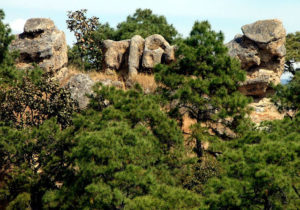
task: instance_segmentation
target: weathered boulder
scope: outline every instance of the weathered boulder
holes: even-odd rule
[[[169,63],[175,60],[175,47],[170,45],[161,35],[156,34],[148,37],[144,40],[140,35],[136,35],[129,40],[116,41],[108,40],[103,41],[103,53],[104,57],[103,61],[103,65],[106,73],[115,73],[116,71],[125,70],[128,72],[129,77],[134,76],[142,69],[152,69],[156,64],[161,63]]]
[[[56,28],[52,20],[44,18],[33,18],[27,20],[24,27],[24,32],[18,35],[15,40],[11,43],[10,49],[19,51],[20,55],[17,61],[17,66],[21,68],[26,68],[30,66],[35,62],[38,66],[47,71],[56,71],[66,66],[68,61],[67,52],[67,46],[64,32],[61,31]]]
[[[70,91],[72,99],[73,99],[78,102],[79,108],[81,109],[85,109],[89,103],[89,99],[87,95],[92,94],[92,87],[95,83],[88,75],[84,74],[76,74],[70,78],[68,82],[65,86],[65,88],[66,88]]]
[[[247,73],[247,80],[241,84],[240,89],[241,92],[246,95],[260,97],[264,97],[273,90],[270,86],[271,82],[276,85],[280,82],[280,78],[284,70],[285,56],[286,52],[285,45],[285,30],[280,20],[262,20],[242,27],[243,35],[238,35],[230,42],[226,45],[229,49],[229,55],[233,57],[238,58],[241,62],[241,66]]]
[[[130,45],[129,58],[128,62],[129,70],[129,75],[132,76],[137,75],[138,71],[138,70],[140,67],[140,61],[143,54],[145,40],[140,36],[138,35],[134,35],[136,36],[132,37]]]
[[[276,41],[285,37],[286,33],[281,21],[274,19],[270,19],[272,20],[264,20],[256,21],[255,23],[249,24],[242,26],[242,30],[244,35],[255,42],[260,43],[269,43],[273,41]]]
[[[150,36],[145,39],[145,48],[144,50],[142,64],[143,68],[152,68],[157,64],[161,63],[163,58],[164,59],[163,63],[167,63],[171,62],[176,59],[175,58],[174,47],[169,45],[169,44],[162,36],[158,34],[155,34]]]
[[[130,41],[130,40],[115,41],[111,40],[105,40],[103,43],[103,48],[104,60],[103,58],[104,64],[104,68],[106,73],[112,73],[117,70],[119,70],[122,66],[126,64],[125,60],[128,60]]]

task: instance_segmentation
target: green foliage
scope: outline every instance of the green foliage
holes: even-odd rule
[[[56,119],[48,120],[38,128],[19,131],[4,126],[0,127],[0,154],[3,159],[1,165],[7,167],[5,175],[0,176],[5,178],[2,182],[5,186],[1,194],[6,196],[0,199],[2,202],[7,201],[9,205],[23,205],[18,197],[29,193],[31,208],[43,208],[78,209],[91,208],[100,209],[133,208],[138,207],[145,208],[154,202],[157,207],[174,208],[178,206],[184,208],[198,208],[201,196],[180,187],[183,178],[188,171],[189,159],[185,159],[183,147],[183,137],[175,121],[169,119],[167,115],[161,111],[153,96],[143,94],[140,87],[126,92],[112,88],[102,87],[100,91],[96,89],[92,100],[91,109],[76,115],[73,119],[73,125],[63,130],[56,123]],[[140,202],[147,198],[147,203]]]
[[[60,87],[56,82],[52,81],[47,73],[42,74],[42,70],[35,68],[35,69],[27,71],[23,76],[14,86],[10,86],[8,89],[4,88],[0,88],[0,121],[10,123],[19,128],[26,126],[38,126],[44,121],[53,117],[57,117],[57,121],[63,128],[71,124],[71,115],[76,109],[76,103],[72,100],[68,91]]]
[[[13,34],[12,36],[11,34],[11,30],[8,25],[3,23],[4,18],[5,16],[4,12],[1,8],[0,11],[0,87],[2,87],[6,84],[8,84],[14,81],[16,77],[16,72],[14,66],[14,61],[16,57],[16,53],[11,53],[9,50],[9,45],[14,38]]]
[[[286,59],[289,60],[300,61],[300,32],[297,32],[293,33],[287,34],[286,39],[286,44],[287,52]]]
[[[276,92],[272,99],[275,104],[279,109],[281,111],[287,111],[291,110],[295,112],[296,114],[299,110],[300,106],[300,72],[296,72],[296,73],[291,81],[286,85],[282,85],[280,84],[275,87]]]
[[[244,81],[245,77],[245,72],[241,70],[238,62],[227,55],[227,49],[223,44],[224,38],[221,32],[217,33],[212,31],[208,21],[195,23],[189,37],[178,42],[177,60],[174,64],[168,65],[158,65],[155,70],[156,72],[156,81],[162,84],[161,93],[165,97],[166,101],[172,105],[170,112],[172,116],[180,116],[181,113],[188,112],[191,117],[199,122],[208,122],[206,121],[216,122],[223,121],[221,122],[233,129],[237,129],[239,123],[244,117],[247,112],[246,107],[250,100],[238,91],[238,83]],[[227,118],[231,118],[231,122],[226,121]]]
[[[206,198],[206,203],[213,209],[297,209],[300,203],[299,191],[300,187],[300,179],[299,175],[300,163],[299,118],[294,120],[286,119],[282,121],[276,121],[267,123],[262,125],[265,129],[261,131],[251,132],[243,138],[234,140],[228,143],[223,155],[219,159],[220,163],[226,172],[220,178],[213,178],[209,180],[205,187],[204,194]]]
[[[151,35],[155,34],[159,34],[163,36],[168,42],[173,42],[178,33],[171,23],[171,25],[169,24],[164,16],[159,16],[155,14],[154,15],[150,9],[137,9],[133,15],[127,17],[126,21],[119,23],[117,27],[115,38],[117,40],[131,39],[135,35],[139,35],[145,38]]]
[[[292,64],[295,62],[299,62],[300,60],[300,32],[294,32],[296,33],[291,33],[287,34],[286,39],[286,52],[287,50],[286,59],[286,70],[294,74],[295,74],[295,69],[294,69]]]
[[[96,17],[87,18],[86,15],[87,9],[81,9],[83,10],[78,10],[74,12],[70,11],[69,10],[68,15],[67,26],[70,31],[75,33],[76,41],[75,46],[71,49],[69,49],[69,55],[71,55],[71,65],[74,60],[74,65],[78,65],[78,58],[82,59],[81,60],[80,67],[84,67],[87,69],[91,69],[93,68],[97,70],[101,69],[101,56],[102,58],[101,40],[98,35],[96,39],[94,34],[98,27],[102,27],[99,22],[98,18]]]

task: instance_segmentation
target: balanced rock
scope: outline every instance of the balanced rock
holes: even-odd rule
[[[229,55],[239,59],[241,63],[241,67],[247,72],[247,80],[241,84],[240,89],[241,92],[246,95],[260,97],[265,97],[268,93],[272,92],[271,83],[276,84],[280,83],[280,78],[284,70],[285,56],[286,52],[285,45],[285,30],[280,20],[262,20],[242,27],[243,35],[238,35],[230,42],[226,45],[229,49]]]
[[[61,31],[56,28],[52,20],[44,18],[33,18],[26,21],[24,28],[24,32],[16,36],[16,40],[13,41],[9,49],[13,51],[15,50],[20,52],[20,56],[17,61],[17,66],[21,68],[26,68],[30,66],[35,62],[38,66],[47,71],[56,71],[66,66],[68,61],[67,52],[67,46],[64,32]]]

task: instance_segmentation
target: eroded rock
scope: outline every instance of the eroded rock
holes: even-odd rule
[[[163,58],[164,59],[163,63],[168,63],[173,61],[175,58],[174,47],[169,45],[169,44],[161,35],[157,34],[149,36],[145,40],[145,47],[144,51],[142,64],[143,68],[152,68],[157,64],[161,63]]]
[[[103,43],[103,48],[104,60],[103,58],[104,64],[104,68],[106,73],[113,73],[118,70],[123,66],[121,65],[125,65],[127,63],[124,61],[128,61],[129,49],[130,44],[130,40],[115,41],[111,40],[105,40]]]
[[[238,58],[241,62],[241,66],[247,73],[247,80],[241,84],[240,89],[241,92],[246,95],[264,98],[268,93],[272,92],[270,85],[272,83],[275,85],[280,82],[280,78],[284,70],[285,56],[286,52],[285,45],[285,37],[286,33],[281,21],[273,19],[275,20],[262,20],[242,27],[243,35],[238,35],[230,42],[226,45],[229,49],[229,55],[233,57]]]
[[[130,47],[129,58],[128,62],[129,68],[129,75],[132,76],[137,75],[138,71],[139,67],[140,69],[140,64],[141,58],[143,54],[145,41],[141,36],[137,35],[135,35],[131,40]]]
[[[26,68],[30,67],[35,62],[38,66],[47,71],[56,71],[66,66],[68,61],[67,52],[67,46],[64,32],[61,31],[56,28],[52,20],[44,18],[33,18],[27,20],[24,27],[24,32],[16,36],[16,40],[13,41],[10,47],[11,50],[15,50],[19,51],[20,55],[17,61],[17,67],[22,68]]]
[[[103,44],[103,50],[104,58],[103,62],[104,68],[106,73],[111,73],[113,74],[118,71],[126,70],[129,76],[129,77],[137,75],[137,73],[143,69],[150,70],[148,69],[153,69],[156,64],[161,63],[169,63],[175,60],[175,47],[170,45],[161,35],[156,34],[148,37],[144,40],[140,35],[136,35],[129,40],[115,41],[109,40],[105,40]]]

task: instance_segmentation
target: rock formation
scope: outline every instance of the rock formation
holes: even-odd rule
[[[73,76],[72,76],[68,82],[65,86],[70,92],[71,93],[71,97],[76,101],[77,101],[80,109],[85,109],[87,106],[89,102],[88,94],[92,94],[92,87],[95,83],[88,75],[84,74],[78,74]]]
[[[156,34],[148,37],[144,40],[141,36],[137,35],[132,38],[133,39],[119,41],[105,40],[103,44],[103,48],[104,60],[103,58],[105,73],[113,73],[117,71],[126,70],[130,76],[134,76],[142,69],[152,69],[156,64],[161,63],[167,63],[171,62],[175,60],[175,51],[174,47],[169,45],[169,43],[160,35]]]
[[[271,91],[270,84],[272,83],[276,85],[280,82],[280,78],[284,70],[285,56],[286,52],[285,45],[285,39],[286,33],[281,21],[274,19],[272,20],[264,20],[243,26],[242,29],[243,35],[238,35],[230,42],[226,45],[229,49],[229,55],[238,58],[241,62],[241,66],[247,73],[247,80],[241,85],[240,90],[243,94],[258,97],[264,97]]]
[[[24,27],[24,32],[16,36],[16,40],[13,41],[10,47],[11,50],[15,50],[19,51],[20,55],[17,61],[17,66],[20,68],[26,68],[30,67],[35,62],[38,66],[47,71],[56,71],[66,66],[68,61],[67,54],[67,46],[64,32],[61,31],[56,28],[52,20],[44,18],[33,18],[27,20]]]
[[[174,47],[169,45],[169,43],[160,35],[156,34],[150,36],[145,39],[145,46],[143,56],[142,64],[143,68],[152,68],[157,64],[161,63],[164,58],[163,63],[169,63],[176,59],[175,58]]]

